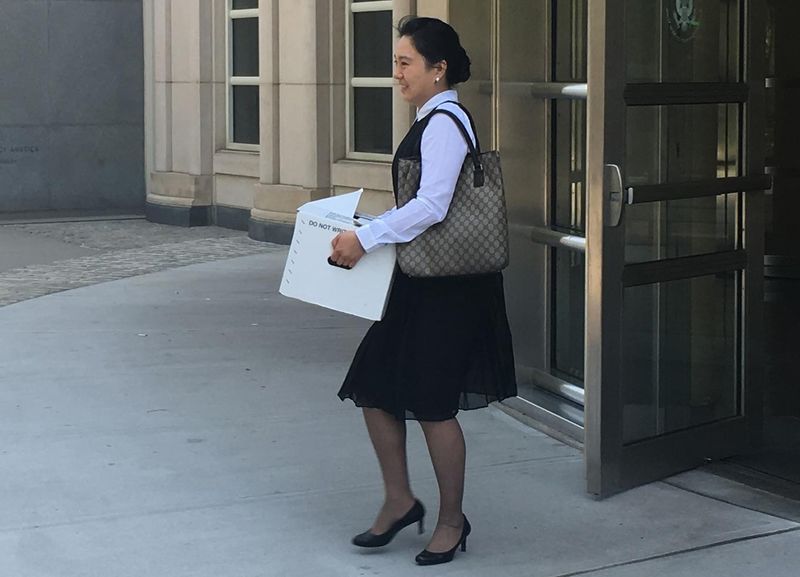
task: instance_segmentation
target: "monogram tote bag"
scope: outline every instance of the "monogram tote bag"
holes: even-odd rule
[[[508,265],[509,255],[507,217],[499,153],[495,151],[483,152],[476,148],[464,126],[454,113],[437,108],[434,113],[447,114],[456,123],[469,148],[459,175],[452,200],[444,220],[430,227],[410,242],[397,244],[396,249],[398,265],[405,274],[414,277],[432,277],[474,275],[501,271]],[[397,207],[402,207],[415,197],[420,185],[421,159],[400,159],[398,163],[397,194]]]

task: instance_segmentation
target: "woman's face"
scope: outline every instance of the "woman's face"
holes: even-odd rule
[[[419,108],[434,95],[447,89],[447,84],[445,76],[446,68],[446,62],[440,62],[428,68],[424,58],[415,48],[410,38],[402,35],[396,42],[394,60],[394,78],[398,83],[403,99]]]

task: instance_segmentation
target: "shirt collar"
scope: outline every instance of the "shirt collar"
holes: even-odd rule
[[[426,116],[435,108],[446,101],[454,101],[458,102],[458,96],[456,91],[452,89],[441,92],[429,99],[422,107],[417,110],[416,120],[420,120]]]

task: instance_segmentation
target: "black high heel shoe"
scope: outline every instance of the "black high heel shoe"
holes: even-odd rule
[[[471,527],[465,515],[464,522],[460,539],[452,549],[442,552],[431,552],[426,549],[417,555],[415,559],[416,563],[420,565],[432,565],[450,562],[454,557],[456,550],[460,547],[462,552],[466,552],[466,540],[471,531]]]
[[[415,499],[415,503],[405,515],[391,525],[388,531],[381,534],[375,534],[370,531],[367,531],[353,537],[352,542],[355,546],[371,548],[380,547],[388,544],[400,530],[414,523],[418,523],[418,533],[422,534],[424,531],[423,521],[425,513],[424,507],[420,501]]]

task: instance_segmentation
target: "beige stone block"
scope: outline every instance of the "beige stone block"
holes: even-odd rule
[[[484,149],[488,150],[494,148],[493,137],[493,96],[491,92],[493,80],[493,40],[492,21],[493,3],[482,0],[460,0],[450,3],[450,22],[458,32],[462,43],[469,54],[472,64],[471,69],[472,75],[469,81],[458,86],[459,97],[462,103],[469,108],[476,122],[479,138]]]
[[[171,0],[171,15],[169,32],[171,44],[171,56],[172,80],[176,82],[196,82],[200,80],[200,4],[209,0]]]
[[[150,175],[152,194],[165,199],[172,199],[173,203],[185,202],[174,199],[188,199],[193,206],[199,206],[210,205],[213,197],[213,177],[209,175],[203,176],[171,172],[157,172]]]
[[[550,64],[548,45],[550,35],[549,12],[551,4],[548,0],[532,0],[521,4],[505,2],[500,4],[499,18],[501,23],[499,35],[499,56],[500,68],[499,73],[501,82],[534,82],[547,81],[550,77]]]
[[[316,2],[316,82],[323,84],[330,84],[331,80],[331,54],[332,14],[330,2]]]
[[[211,83],[202,83],[197,86],[199,97],[199,113],[200,135],[200,174],[209,174],[213,173],[213,156],[215,151],[214,128],[214,89],[215,85]]]
[[[496,148],[494,141],[494,132],[493,128],[494,110],[492,94],[486,94],[480,90],[480,84],[476,81],[470,80],[469,82],[458,86],[459,101],[469,109],[474,119],[478,132],[478,136],[482,149],[486,151]],[[492,82],[488,79],[486,82]]]
[[[289,214],[294,214],[299,206],[307,202],[330,196],[330,189],[311,189],[295,186],[259,184],[255,185],[254,208],[264,211]]]
[[[391,168],[390,163],[362,161],[345,160],[332,164],[332,182],[335,187],[346,187],[350,190],[361,188],[388,191],[392,191]]]
[[[444,21],[448,21],[450,8],[449,7],[450,3],[449,0],[417,0],[417,7],[416,14],[419,16],[438,18]]]
[[[330,64],[330,82],[337,84],[344,84],[346,81],[346,63],[347,59],[346,30],[346,21],[348,16],[347,7],[348,0],[331,0],[330,27],[331,31],[330,40],[330,49],[331,53]]]
[[[493,39],[492,22],[493,3],[485,0],[459,0],[451,4],[450,22],[459,34],[461,42],[470,57],[472,78],[468,84],[474,84],[476,80],[491,81],[492,73]]]
[[[229,0],[213,0],[212,7],[212,32],[213,42],[211,46],[212,54],[212,66],[211,79],[215,82],[226,82],[227,74],[227,55],[226,36],[228,23],[226,5]]]
[[[279,181],[280,173],[280,126],[279,85],[269,83],[260,85],[260,158],[261,162],[260,171],[260,181],[266,183],[274,183]]]
[[[313,85],[280,85],[280,103],[285,103],[281,110],[279,131],[280,137],[280,181],[287,184],[317,188],[318,161],[319,155],[318,148],[321,144],[317,135],[321,127],[317,112],[317,87]]]
[[[365,189],[363,193],[357,209],[359,212],[374,215],[378,215],[382,214],[389,209],[395,204],[393,195],[389,192],[379,190]],[[340,195],[352,192],[352,188],[348,187],[337,187],[334,187],[334,195]]]
[[[331,108],[333,112],[331,119],[331,142],[332,148],[331,155],[335,162],[347,157],[347,134],[348,128],[346,110],[346,94],[347,88],[343,85],[336,85],[331,87]]]
[[[248,209],[253,208],[254,204],[255,185],[258,179],[221,174],[215,175],[214,200],[214,204],[224,206]]]
[[[171,0],[152,0],[153,30],[153,58],[154,76],[156,81],[166,81],[171,80]]]
[[[172,84],[162,82],[155,82],[153,88],[153,131],[151,137],[153,142],[154,158],[154,167],[156,171],[168,172],[172,170]]]
[[[392,98],[393,114],[393,133],[392,137],[394,150],[398,146],[415,120],[415,108],[402,99],[398,90],[394,89]],[[393,22],[396,27],[399,23],[400,19],[409,14],[417,14],[421,16],[428,16],[441,17],[434,14],[424,14],[419,11],[419,5],[420,0],[415,4],[413,0],[394,0],[393,5]]]
[[[251,209],[251,219],[260,222],[272,222],[288,224],[294,224],[296,217],[296,213],[281,213],[257,209]]]
[[[183,172],[191,174],[201,174],[202,170],[201,153],[201,109],[200,84],[192,84],[178,83],[171,85],[172,97],[172,120],[171,125],[172,147],[172,170],[176,172]]]
[[[189,208],[193,205],[193,199],[177,197],[171,197],[159,195],[151,192],[147,194],[146,201],[151,204],[174,207]]]
[[[396,28],[401,18],[405,16],[417,13],[415,0],[393,0],[393,9],[392,14],[393,24]]]
[[[279,1],[279,75],[281,84],[312,84],[317,82],[317,64],[320,57],[318,49],[318,40],[319,32],[317,24],[317,12],[320,8],[318,4],[327,4],[314,0],[292,0],[291,2]],[[325,54],[328,51],[325,45]]]
[[[213,94],[213,119],[214,151],[224,150],[227,146],[227,133],[228,125],[227,104],[226,97],[228,88],[225,83],[214,83],[212,88]]]
[[[252,178],[259,178],[259,154],[255,152],[226,150],[221,150],[214,153],[214,173],[239,176],[244,176]]]
[[[199,52],[199,80],[202,82],[212,82],[214,70],[214,53],[216,37],[214,34],[214,0],[194,0],[198,5],[199,11],[198,15],[199,19],[199,35],[197,44]]]
[[[312,188],[329,188],[331,181],[331,165],[333,158],[331,148],[332,113],[331,102],[331,87],[327,85],[319,85],[315,87],[316,95],[317,137],[317,169]]]
[[[213,85],[209,83],[196,84],[180,83],[173,83],[171,87],[172,93],[172,169],[176,172],[186,172],[192,174],[211,174],[213,170],[214,141],[213,134]]]
[[[393,111],[392,109],[393,119],[393,149],[396,149],[402,141],[411,126],[415,120],[416,112],[415,108],[403,99],[397,89],[393,89],[392,101]]]
[[[259,46],[259,70],[261,81],[267,83],[278,83],[280,34],[279,23],[279,0],[260,0],[259,32],[260,41]]]

